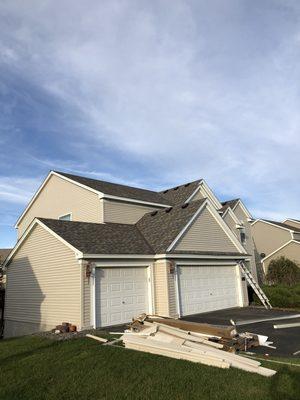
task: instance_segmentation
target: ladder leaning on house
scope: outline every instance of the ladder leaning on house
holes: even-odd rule
[[[240,260],[239,265],[247,281],[253,289],[256,294],[266,309],[272,309],[272,305],[267,297],[264,292],[256,281],[253,276],[249,270],[242,261],[241,262]]]

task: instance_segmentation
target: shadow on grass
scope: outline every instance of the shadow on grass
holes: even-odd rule
[[[0,367],[3,366],[7,366],[8,364],[17,362],[22,359],[26,357],[36,355],[38,351],[42,352],[43,350],[47,350],[52,347],[58,345],[56,344],[58,343],[49,341],[49,344],[43,346],[35,347],[33,349],[14,354],[0,359]]]

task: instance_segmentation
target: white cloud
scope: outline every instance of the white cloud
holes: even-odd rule
[[[11,177],[5,177],[1,176],[0,179],[0,201],[3,205],[4,202],[17,204],[24,205],[28,203],[30,199],[41,183],[41,178],[24,178],[9,176]]]
[[[60,1],[59,6],[53,1],[10,1],[1,3],[0,9],[5,18],[1,33],[4,43],[1,52],[6,60],[21,76],[44,90],[45,96],[55,97],[66,106],[77,109],[72,118],[84,128],[75,139],[80,142],[95,142],[147,165],[149,172],[170,184],[203,177],[223,196],[246,197],[253,206],[267,214],[270,207],[277,213],[287,212],[298,213],[298,200],[300,193],[297,174],[300,166],[299,151],[300,114],[299,109],[300,98],[297,86],[300,71],[299,36],[299,9],[296,2],[251,2],[251,6],[243,2],[204,1],[168,1]],[[100,159],[98,165],[85,164],[82,169],[70,164],[73,172],[88,171],[96,177],[127,182],[121,171],[117,176],[107,173]],[[16,200],[25,197],[3,189],[2,196]],[[282,193],[289,193],[288,199]]]

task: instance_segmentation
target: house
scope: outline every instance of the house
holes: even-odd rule
[[[5,261],[12,249],[10,248],[3,248],[5,249],[0,249],[0,289],[5,286],[6,280],[6,276],[3,270],[2,269],[2,265],[3,265]]]
[[[145,312],[174,317],[221,309],[248,305],[247,285],[238,265],[239,261],[251,262],[251,256],[244,247],[236,230],[250,215],[239,200],[236,205],[222,205],[203,179],[158,192],[111,183],[55,171],[51,171],[16,223],[18,242],[6,261],[7,277],[5,320],[5,337],[13,336],[51,329],[63,321],[71,322],[80,330],[88,328],[115,325],[129,322],[132,316]],[[227,223],[232,218],[237,225]]]
[[[258,219],[253,222],[251,226],[253,239],[258,259],[262,264],[265,274],[267,273],[270,262],[279,257],[284,256],[296,262],[300,265],[300,224],[295,220],[288,219],[283,222],[279,222],[270,220]]]

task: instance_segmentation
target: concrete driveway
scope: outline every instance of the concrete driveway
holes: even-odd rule
[[[300,354],[293,356],[293,353],[300,350],[300,328],[273,329],[273,324],[280,324],[296,322],[300,322],[300,318],[295,319],[289,319],[274,321],[251,323],[253,324],[237,325],[237,332],[250,332],[265,335],[269,337],[269,340],[274,342],[273,345],[277,347],[276,350],[265,347],[260,347],[253,350],[253,352],[264,354],[268,354],[276,356],[292,357],[299,358]],[[290,311],[268,310],[258,307],[247,307],[245,308],[238,308],[223,310],[183,317],[184,320],[196,322],[204,322],[219,325],[230,325],[230,321],[231,319],[238,323],[240,321],[248,321],[256,319],[271,318],[276,318],[287,315],[300,314],[300,312]]]

